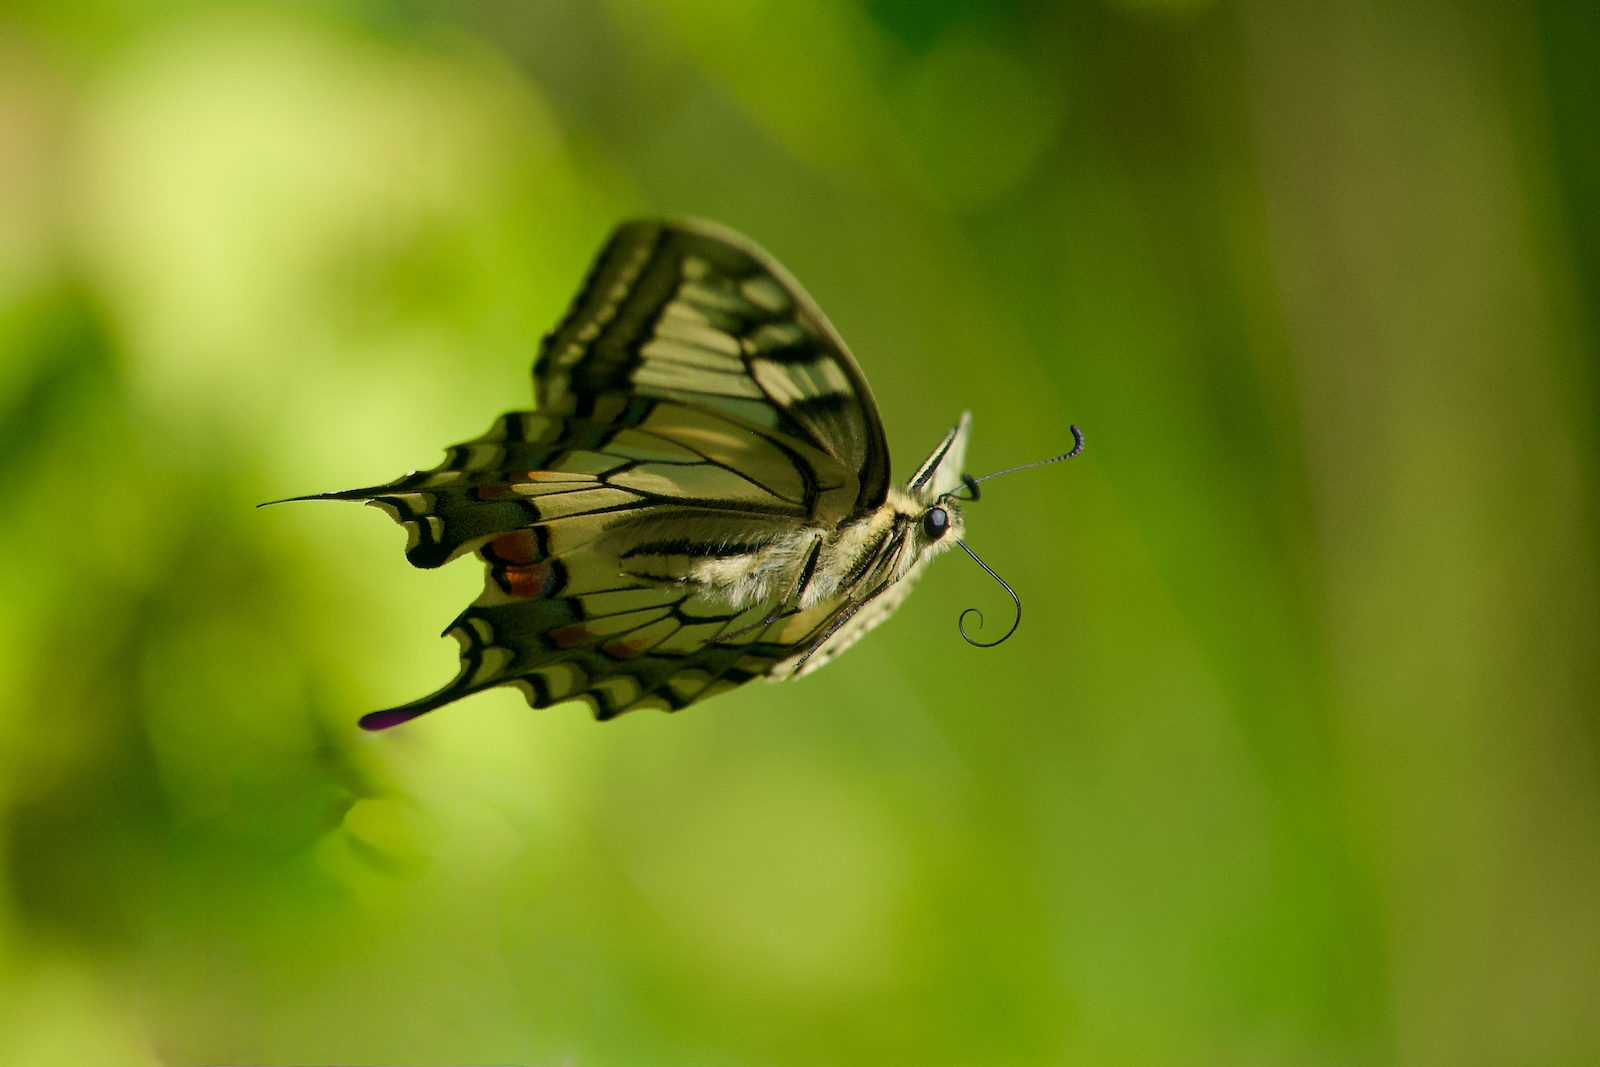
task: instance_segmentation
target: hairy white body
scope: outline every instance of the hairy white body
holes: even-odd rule
[[[703,560],[690,569],[688,580],[704,586],[716,598],[739,610],[774,600],[795,603],[803,610],[838,595],[848,596],[888,583],[902,582],[929,559],[948,549],[963,531],[960,509],[946,504],[951,524],[949,531],[937,540],[928,540],[919,523],[929,505],[904,489],[894,488],[883,506],[856,522],[832,531],[807,527],[779,535],[753,553]]]

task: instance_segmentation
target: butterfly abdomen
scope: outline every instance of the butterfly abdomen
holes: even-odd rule
[[[801,529],[776,538],[746,554],[710,557],[699,563],[690,574],[691,579],[724,598],[730,606],[741,609],[769,600],[789,601],[797,598],[806,583],[809,567],[814,561],[824,540],[824,531],[817,529]]]

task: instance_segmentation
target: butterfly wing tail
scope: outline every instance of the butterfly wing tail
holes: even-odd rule
[[[470,607],[441,635],[454,637],[460,646],[460,666],[456,677],[437,691],[407,703],[367,714],[359,720],[360,727],[371,732],[388,729],[474,693],[507,682],[503,672],[511,657],[510,650],[495,644],[493,632]]]
[[[358,725],[368,731],[381,731],[401,724],[468,694],[467,692],[458,692],[452,684],[429,697],[392,708],[370,713],[359,718]]]
[[[460,644],[460,670],[453,681],[426,697],[362,717],[362,728],[382,731],[479,691],[498,686],[516,687],[532,707],[540,709],[571,701],[585,702],[597,719],[605,720],[644,706],[672,712],[767,673],[783,651],[760,641],[761,632],[751,627],[770,611],[766,603],[741,611],[712,608],[685,591],[666,588],[635,588],[587,596],[588,611],[571,599],[536,593],[526,598],[506,598],[501,579],[492,574],[484,598],[464,612],[445,633]]]
[[[384,511],[407,532],[406,558],[414,567],[434,569],[467,552],[488,537],[523,526],[537,519],[537,512],[523,500],[494,486],[440,486],[424,484],[435,476],[432,472],[421,472],[378,486],[295,497],[269,503],[327,500],[363,502]]]

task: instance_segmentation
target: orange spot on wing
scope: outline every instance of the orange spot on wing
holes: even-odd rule
[[[531,598],[541,595],[545,590],[551,578],[551,567],[548,561],[528,566],[509,566],[504,569],[501,584],[508,594],[515,597]]]
[[[620,639],[605,643],[600,649],[608,656],[614,659],[630,659],[642,653],[649,646],[647,641]]]
[[[540,558],[537,538],[532,530],[525,528],[496,536],[490,543],[491,550],[498,559],[513,565],[523,566],[534,563]]]
[[[521,495],[509,485],[495,484],[478,486],[474,490],[474,496],[479,500],[499,500],[511,498]]]
[[[547,631],[544,635],[545,639],[559,648],[564,649],[581,643],[589,639],[592,635],[588,629],[581,625],[573,625]]]

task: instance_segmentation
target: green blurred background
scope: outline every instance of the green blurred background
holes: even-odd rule
[[[440,0],[6,0],[0,17],[0,1064],[962,1065],[1600,1065],[1600,773],[1597,769],[1596,399],[1600,365],[1600,6],[1588,0]],[[481,586],[474,563],[415,572],[382,514],[332,503],[253,510],[258,501],[388,480],[528,402],[531,357],[612,224],[654,213],[704,215],[750,233],[803,280],[852,345],[877,393],[902,478],[967,406],[975,474],[1063,451],[1072,420],[1088,432],[1084,459],[998,481],[969,515],[969,540],[1023,595],[1027,618],[1004,648],[971,650],[954,630],[969,603],[1004,613],[1004,595],[965,559],[941,561],[894,621],[816,677],[598,726],[579,705],[532,713],[512,690],[486,694],[381,736],[357,732],[357,715],[420,695],[453,676],[454,645],[435,636]]]

